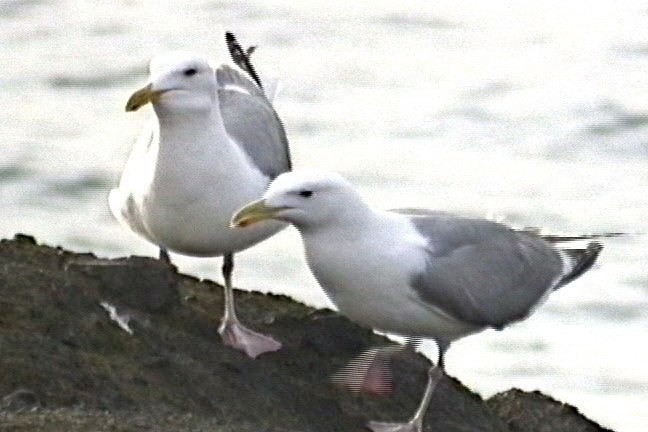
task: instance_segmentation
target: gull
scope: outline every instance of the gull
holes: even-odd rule
[[[233,231],[229,229],[229,220],[233,211],[263,193],[272,179],[292,168],[287,139],[280,119],[261,89],[234,67],[224,64],[214,68],[205,57],[189,52],[165,52],[151,59],[149,82],[142,88],[133,93],[126,105],[126,111],[135,111],[148,103],[152,104],[155,116],[134,146],[125,167],[118,187],[110,192],[109,203],[112,213],[121,223],[160,248],[160,257],[168,259],[167,251],[194,257],[210,257],[223,256],[222,272],[225,286],[225,311],[219,331],[226,345],[242,350],[251,357],[280,349],[281,344],[270,337],[255,332],[242,325],[236,316],[232,280],[235,253],[248,248],[266,239],[285,227],[285,223],[275,222],[261,225],[250,231]]]
[[[602,248],[601,243],[591,242],[584,248],[562,249],[530,232],[520,232],[491,220],[463,218],[443,212],[420,209],[385,211],[369,207],[350,183],[337,173],[315,170],[304,170],[282,174],[273,181],[262,198],[243,207],[232,218],[232,227],[248,227],[269,219],[291,223],[300,231],[309,269],[340,312],[356,322],[380,331],[405,336],[415,341],[422,338],[434,338],[439,348],[438,361],[429,369],[427,385],[418,409],[407,423],[369,422],[369,428],[376,432],[420,432],[423,428],[423,419],[435,387],[444,373],[444,355],[453,341],[488,328],[502,329],[509,324],[524,319],[555,290],[579,277],[593,265]]]

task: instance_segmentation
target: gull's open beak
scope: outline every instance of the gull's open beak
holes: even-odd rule
[[[257,223],[266,220],[275,218],[276,216],[283,208],[274,208],[266,206],[265,200],[261,199],[250,203],[239,210],[235,213],[231,220],[230,225],[231,228],[243,228]]]
[[[130,97],[126,105],[126,111],[129,112],[135,111],[143,106],[148,103],[153,103],[157,101],[160,97],[163,91],[153,90],[152,88],[152,84],[149,84],[144,87],[134,92]]]

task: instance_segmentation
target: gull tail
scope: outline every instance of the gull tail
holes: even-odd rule
[[[571,267],[556,285],[556,289],[571,282],[579,277],[591,268],[596,261],[602,250],[603,246],[600,242],[592,241],[584,248],[567,248],[561,249],[565,257],[569,260]]]

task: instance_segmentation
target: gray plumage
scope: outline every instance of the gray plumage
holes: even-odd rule
[[[603,246],[591,241],[586,248],[561,248],[559,235],[544,239],[538,230],[516,230],[490,220],[463,218],[441,212],[422,209],[393,210],[391,214],[369,207],[348,182],[338,174],[311,170],[283,174],[271,183],[263,198],[247,205],[234,216],[233,223],[241,227],[265,218],[274,218],[294,224],[301,233],[309,266],[315,277],[341,312],[351,319],[372,328],[413,338],[432,337],[437,342],[439,355],[436,363],[430,367],[425,391],[413,416],[406,423],[370,422],[367,427],[376,432],[423,432],[423,420],[435,390],[444,375],[445,354],[453,341],[489,327],[500,329],[510,323],[525,318],[554,290],[580,276],[592,266]],[[381,392],[391,387],[388,362],[395,352],[379,349],[368,352],[335,377],[337,383],[356,389]]]
[[[216,70],[216,76],[219,87],[222,88],[230,85],[237,86],[242,88],[253,96],[261,96],[265,97],[265,95],[262,88],[252,81],[243,73],[237,69],[227,64],[222,64]]]
[[[498,223],[486,220],[461,218],[443,213],[406,210],[398,212],[412,215],[411,221],[419,233],[430,240],[426,270],[411,276],[411,286],[422,300],[465,322],[481,326],[501,328],[508,324],[525,318],[548,292],[576,278],[592,265],[600,250],[600,244],[592,242],[587,249],[568,249],[562,253],[553,245],[536,235],[516,231]]]
[[[261,172],[273,179],[280,174],[291,170],[291,163],[287,137],[282,123],[273,107],[260,88],[243,74],[237,70],[227,65],[223,65],[216,70],[221,114],[226,131],[244,150]],[[246,92],[239,90],[233,87],[242,87]]]

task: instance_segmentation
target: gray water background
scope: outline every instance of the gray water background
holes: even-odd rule
[[[154,53],[170,49],[187,49],[223,58],[222,31],[234,30],[243,43],[259,45],[253,59],[264,74],[280,77],[284,87],[275,103],[286,125],[296,167],[315,166],[339,171],[352,180],[371,204],[386,208],[416,206],[447,210],[467,215],[501,217],[512,224],[540,226],[559,233],[616,231],[645,233],[648,225],[648,6],[645,2],[361,1],[236,2],[124,0],[120,1],[2,0],[0,4],[0,142],[0,237],[28,232],[46,243],[111,257],[132,254],[155,254],[156,249],[119,226],[109,214],[105,195],[116,184],[130,147],[151,112],[124,113],[124,104],[130,93],[146,81],[147,62]],[[540,390],[579,407],[586,415],[617,431],[640,432],[648,431],[648,237],[642,234],[608,241],[597,268],[553,296],[533,317],[502,332],[488,331],[457,342],[447,356],[448,371],[485,396],[513,387]],[[288,229],[267,242],[239,255],[234,283],[240,287],[287,294],[315,306],[329,304],[306,269],[297,234]],[[183,271],[220,281],[220,259],[175,258]]]

